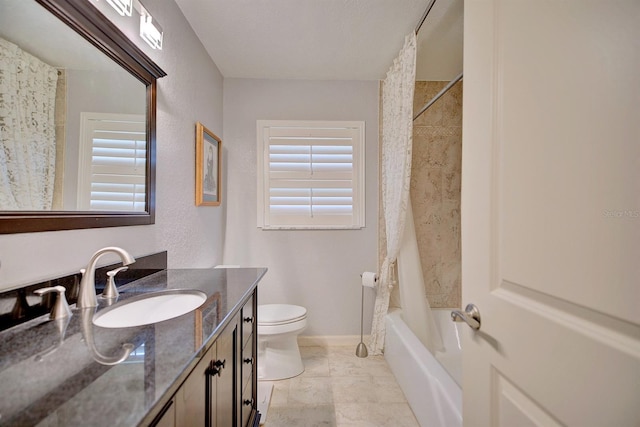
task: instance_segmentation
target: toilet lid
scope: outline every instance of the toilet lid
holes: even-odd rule
[[[291,323],[302,319],[306,317],[307,310],[303,307],[295,305],[281,304],[267,304],[258,306],[258,325],[273,325]]]

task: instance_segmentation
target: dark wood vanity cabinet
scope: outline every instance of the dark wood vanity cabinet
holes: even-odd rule
[[[237,400],[234,391],[234,370],[238,368],[235,363],[235,344],[238,334],[237,316],[224,330],[174,396],[175,412],[175,426],[180,427],[203,426],[218,427],[239,425],[234,422],[234,406]]]
[[[258,426],[259,420],[257,409],[257,374],[256,369],[257,325],[255,317],[257,311],[255,290],[251,297],[233,317],[172,398],[152,424],[153,426],[174,427],[237,427]]]
[[[241,386],[241,403],[238,409],[238,414],[241,426],[258,426],[259,418],[257,412],[257,366],[256,362],[257,348],[257,323],[255,314],[257,313],[257,302],[254,291],[254,294],[244,306],[241,311],[241,357],[239,361],[240,368],[239,373],[239,383]]]

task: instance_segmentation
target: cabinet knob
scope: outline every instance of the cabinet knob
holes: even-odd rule
[[[253,317],[245,317],[244,320],[245,323],[252,323],[253,321]]]
[[[252,357],[250,358],[245,358],[244,361],[245,364],[253,364],[254,358]]]
[[[253,399],[245,399],[243,402],[244,405],[248,406],[252,406],[253,404]]]
[[[205,370],[205,374],[209,376],[220,376],[220,370],[215,367],[211,366]]]
[[[220,361],[221,360],[212,361],[210,362],[210,366],[205,370],[205,374],[209,376],[221,376],[221,371],[225,368],[226,360],[227,359]]]

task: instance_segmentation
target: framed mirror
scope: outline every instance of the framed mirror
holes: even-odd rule
[[[0,234],[151,224],[155,223],[155,163],[156,79],[167,75],[88,0],[0,0]]]

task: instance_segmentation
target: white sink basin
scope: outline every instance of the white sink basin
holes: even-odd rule
[[[96,325],[105,328],[120,328],[147,325],[174,318],[195,310],[206,301],[207,297],[205,293],[195,290],[167,290],[136,296],[99,311],[95,315],[92,322]]]

